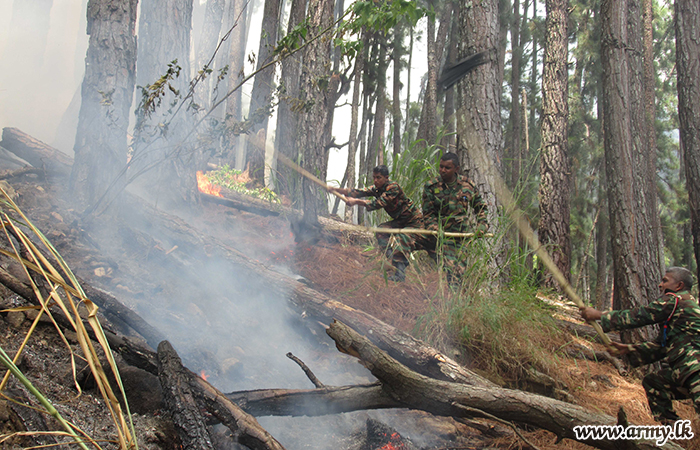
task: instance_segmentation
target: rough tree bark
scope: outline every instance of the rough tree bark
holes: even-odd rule
[[[304,152],[301,166],[322,180],[326,179],[327,169],[324,165],[327,142],[323,142],[324,131],[333,113],[335,94],[330,92],[329,85],[331,62],[331,47],[327,39],[318,39],[304,47],[303,53],[303,66],[301,70],[299,98],[304,105],[298,113],[297,132],[294,146]],[[316,224],[319,213],[327,214],[328,208],[325,192],[305,178],[302,183],[304,222],[308,224]],[[311,0],[309,4],[308,35],[314,37],[330,27],[333,22],[333,8],[334,4],[332,0]]]
[[[652,241],[651,231],[647,226],[649,220],[639,216],[649,214],[645,201],[645,181],[639,179],[643,175],[634,172],[641,170],[645,174],[648,166],[642,162],[644,152],[641,141],[646,134],[634,135],[643,131],[638,121],[644,122],[642,95],[641,62],[636,56],[637,51],[641,54],[641,36],[630,34],[629,22],[639,24],[639,9],[634,0],[615,2],[603,0],[601,10],[601,57],[603,68],[603,98],[605,157],[609,212],[611,219],[611,231],[614,280],[613,309],[624,309],[648,303],[657,296],[658,290],[651,285],[658,283],[658,266],[654,268],[650,264],[658,264],[658,257],[651,257],[651,252],[659,247],[644,241]],[[646,330],[634,333],[644,340],[648,338]]]
[[[458,140],[457,152],[462,163],[461,168],[474,183],[489,207],[488,221],[492,232],[498,230],[497,211],[500,203],[495,195],[495,178],[501,170],[502,154],[502,137],[500,107],[502,78],[500,78],[496,50],[499,44],[498,0],[487,0],[478,4],[462,3],[460,15],[460,30],[462,38],[458,50],[458,61],[482,51],[489,51],[491,60],[469,72],[457,85],[456,109]],[[494,243],[493,251],[498,265],[503,253],[503,240]]]
[[[695,0],[675,0],[675,19],[677,74],[677,85],[679,104],[680,137],[685,163],[686,186],[689,196],[689,203],[694,249],[696,261],[700,261],[700,112],[698,108],[700,101],[700,25],[700,5]],[[698,264],[698,274],[700,274],[700,264]]]
[[[72,169],[69,185],[77,204],[84,208],[92,206],[104,193],[126,163],[127,151],[127,130],[135,80],[136,46],[135,28],[137,0],[124,1],[110,0],[90,0],[87,12],[88,22],[89,46],[86,58],[86,69],[81,90],[82,100],[74,150],[76,159]]]
[[[570,189],[571,177],[568,158],[568,69],[567,65],[568,45],[568,0],[546,0],[546,25],[547,31],[543,61],[543,114],[541,127],[542,147],[540,170],[539,204],[540,218],[538,229],[540,242],[549,247],[549,252],[560,271],[569,279],[571,267],[570,214]],[[557,287],[556,281],[548,276],[544,281],[546,287]]]

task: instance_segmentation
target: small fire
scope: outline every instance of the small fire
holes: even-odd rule
[[[222,197],[221,193],[221,187],[213,185],[202,171],[197,171],[196,173],[198,188],[200,192],[211,195],[216,196]]]
[[[207,381],[207,377],[208,378],[204,370],[203,369],[200,373],[200,377],[205,381]]]

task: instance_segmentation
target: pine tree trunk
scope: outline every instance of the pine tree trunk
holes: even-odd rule
[[[428,18],[428,36],[427,40],[428,52],[428,77],[416,139],[421,139],[425,141],[422,145],[427,146],[436,144],[437,130],[438,126],[437,119],[437,82],[448,30],[450,25],[453,6],[451,2],[446,2],[442,5],[443,9],[440,18],[440,23],[436,37],[435,32],[435,23],[434,19]]]
[[[401,64],[404,30],[403,26],[399,24],[394,30],[393,55],[393,93],[392,112],[393,134],[393,153],[396,157],[401,151],[401,116],[400,99],[401,77]]]
[[[87,12],[88,22],[89,46],[86,58],[86,69],[82,87],[82,99],[75,145],[75,160],[72,170],[69,185],[77,204],[84,208],[93,205],[104,193],[126,163],[127,149],[127,130],[135,80],[136,46],[135,30],[137,1],[90,0]]]
[[[280,82],[282,90],[278,110],[278,115],[275,140],[275,150],[293,161],[298,161],[299,153],[296,143],[295,136],[298,118],[297,114],[291,111],[299,95],[299,80],[301,69],[302,56],[299,52],[289,57],[284,59],[281,65],[281,77]],[[297,183],[298,177],[292,170],[278,163],[278,176],[276,184],[277,191],[290,196],[294,204],[301,204],[301,194],[300,187]],[[287,28],[288,33],[305,18],[307,0],[292,0],[290,15]]]
[[[445,129],[445,134],[442,138],[440,144],[444,152],[449,152],[456,153],[455,142],[456,141],[454,135],[456,131],[455,124],[455,105],[454,96],[455,92],[453,86],[445,91],[443,122]],[[457,46],[461,35],[459,31],[459,9],[455,9],[452,16],[451,25],[449,36],[449,45],[445,65],[447,68],[457,62]]]
[[[225,0],[208,0],[206,4],[204,20],[199,41],[199,45],[196,49],[196,71],[208,69],[214,69],[214,62],[212,59],[218,43],[223,19]],[[212,80],[216,80],[216,74],[212,73],[199,83],[197,87],[195,101],[207,111],[211,105],[210,98],[211,90],[213,86]]]
[[[511,81],[511,114],[510,118],[511,126],[511,135],[509,141],[511,168],[510,184],[512,189],[516,187],[519,179],[521,170],[522,116],[520,100],[521,82],[520,84],[521,71],[522,49],[520,41],[520,4],[519,0],[513,1],[513,16],[511,32],[512,54]]]
[[[197,162],[192,148],[183,141],[191,120],[190,113],[184,108],[174,115],[175,108],[170,108],[170,104],[178,99],[167,89],[160,106],[148,121],[149,128],[162,135],[166,144],[150,145],[140,145],[135,148],[131,165],[136,173],[154,166],[158,169],[154,172],[150,172],[147,179],[138,181],[146,184],[149,194],[164,202],[165,207],[183,203],[192,205],[198,201],[195,175]],[[136,77],[138,86],[145,86],[156,83],[168,70],[168,64],[174,61],[181,67],[179,75],[171,80],[170,84],[184,97],[188,93],[190,77],[190,33],[192,22],[193,0],[169,0],[166,4],[153,0],[147,0],[141,3],[139,24],[137,72]]]
[[[491,172],[491,168],[500,173],[502,159],[500,107],[502,79],[498,78],[498,64],[496,51],[499,37],[498,0],[481,1],[478,5],[463,4],[460,14],[460,30],[462,38],[458,51],[458,60],[485,50],[491,50],[491,61],[474,69],[456,84],[456,108],[458,139],[458,152],[462,162],[461,169],[475,184],[488,206],[488,219],[491,232],[497,232],[498,227],[496,211],[499,203],[495,195],[495,178],[499,174]],[[495,243],[494,255],[502,255],[503,242]]]
[[[258,123],[251,129],[257,134],[261,129],[266,134],[271,108],[271,98],[274,70],[274,66],[271,66],[255,75],[248,118]],[[277,42],[277,31],[279,20],[281,0],[265,0],[262,27],[259,48],[257,55],[257,69],[269,62],[271,53]],[[261,186],[265,184],[264,176],[265,146],[258,150],[255,146],[247,145],[246,163],[250,168],[250,176]]]
[[[247,31],[247,21],[248,9],[246,0],[230,0],[228,13],[231,23],[235,24],[231,32],[228,62],[228,81],[227,92],[233,91],[241,82],[245,59],[245,51]],[[243,140],[232,131],[236,124],[243,120],[242,112],[242,89],[238,88],[226,101],[226,130],[224,151],[225,157],[230,162],[237,162],[242,161],[243,151]],[[236,164],[238,168],[246,164]]]
[[[568,158],[568,97],[567,42],[568,0],[546,0],[546,25],[547,31],[543,64],[543,114],[541,127],[542,145],[540,172],[539,204],[540,216],[538,231],[540,242],[547,247],[553,260],[561,272],[569,279],[571,266],[570,217],[570,189],[571,177]],[[555,280],[549,277],[544,280],[547,287],[557,287]]]
[[[330,92],[328,84],[321,81],[328,80],[331,61],[331,47],[327,39],[317,39],[306,46],[303,51],[303,64],[301,73],[299,98],[308,106],[298,113],[299,118],[297,128],[296,147],[304,153],[301,166],[322,180],[326,179],[327,167],[324,167],[328,142],[323,141],[324,133],[333,113],[335,94]],[[319,214],[327,214],[328,208],[325,192],[305,178],[302,183],[304,222],[311,224],[317,223]],[[329,28],[333,22],[333,10],[334,2],[330,0],[311,0],[309,4],[308,27],[308,36],[315,36]]]
[[[689,204],[694,248],[696,261],[700,261],[700,112],[697,107],[700,103],[700,25],[700,4],[694,0],[675,0],[677,83],[679,106],[680,137],[685,163],[686,186],[689,196]],[[700,264],[698,264],[698,274],[700,274]]]
[[[356,59],[356,64],[353,87],[353,91],[351,107],[351,118],[348,149],[348,160],[345,174],[347,187],[352,188],[356,187],[355,177],[356,165],[356,157],[358,145],[358,125],[361,84],[362,77],[366,56],[367,32],[363,32],[363,41],[364,43],[363,50]],[[345,221],[349,223],[353,222],[353,207],[345,205]]]
[[[603,94],[605,151],[609,210],[611,219],[611,232],[614,278],[613,309],[625,309],[648,303],[656,297],[656,292],[651,298],[645,297],[644,284],[645,273],[639,255],[645,257],[638,234],[640,224],[635,223],[637,216],[636,193],[644,188],[636,183],[635,172],[639,160],[633,134],[636,130],[631,122],[645,118],[633,115],[641,104],[641,86],[632,84],[641,81],[634,76],[636,62],[628,57],[630,47],[642,51],[629,36],[628,21],[635,21],[627,15],[635,13],[634,5],[627,1],[622,2],[603,0],[601,10],[601,58],[603,65]],[[646,332],[637,335],[646,340]]]

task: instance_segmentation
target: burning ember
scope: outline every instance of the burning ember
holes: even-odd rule
[[[207,381],[208,378],[204,370],[203,369],[200,373],[200,377],[204,380]]]
[[[198,187],[199,191],[206,194],[215,196],[222,197],[221,193],[221,187],[213,185],[202,171],[197,171],[196,175]]]

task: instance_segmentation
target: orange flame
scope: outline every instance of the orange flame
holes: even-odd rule
[[[213,185],[202,171],[197,171],[196,173],[198,188],[200,192],[211,195],[216,196],[222,197],[221,193],[221,187]]]
[[[207,377],[208,378],[204,370],[202,370],[200,374],[200,376],[203,380],[207,381]]]

